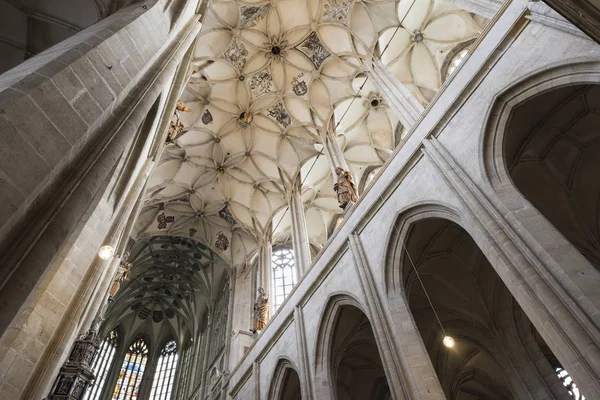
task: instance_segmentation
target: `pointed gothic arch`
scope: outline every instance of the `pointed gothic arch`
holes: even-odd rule
[[[315,370],[317,379],[321,379],[321,385],[315,385],[320,396],[342,400],[348,399],[351,392],[359,398],[369,398],[385,400],[392,399],[392,394],[386,376],[386,371],[379,347],[370,321],[361,303],[349,293],[336,293],[330,297],[321,316],[316,344]]]
[[[273,375],[271,381],[268,398],[270,400],[301,400],[301,385],[298,370],[292,361],[286,358],[281,357],[278,361]]]
[[[462,226],[463,222],[454,210],[438,204],[421,204],[401,212],[390,235],[386,257],[386,283],[392,314],[395,307],[405,307],[409,310],[404,318],[410,318],[420,338],[421,356],[427,355],[447,397],[455,399],[468,398],[466,393],[475,393],[479,396],[489,396],[527,398],[533,390],[541,390],[556,398],[564,398],[565,392],[553,393],[551,388],[557,382],[552,380],[551,367],[538,369],[545,361],[539,357],[534,360],[522,350],[525,345],[518,337],[514,324],[516,312],[524,318],[523,310],[513,310],[516,302],[470,233]],[[438,316],[446,332],[456,340],[456,347],[449,350],[442,345],[443,335],[437,320]],[[492,316],[498,314],[507,315],[508,326],[499,326]],[[529,360],[532,367],[525,373],[518,367]],[[529,351],[540,357],[539,348],[530,345]],[[530,327],[532,323],[525,317],[523,323]],[[429,301],[433,303],[437,316],[433,313]]]

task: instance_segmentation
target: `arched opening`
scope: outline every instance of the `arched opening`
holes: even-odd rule
[[[507,170],[516,187],[526,199],[550,221],[558,231],[580,251],[596,269],[600,270],[600,180],[596,177],[600,167],[600,85],[586,85],[582,84],[558,88],[531,98],[514,109],[506,128],[503,145],[503,155]]]
[[[333,326],[329,361],[334,393],[337,400],[367,399],[376,400],[386,400],[391,399],[391,394],[371,324],[366,315],[359,309],[351,305],[343,305],[339,309]]]
[[[552,364],[556,359],[548,347],[546,354],[540,348],[543,341],[515,299],[470,235],[457,223],[441,218],[419,219],[408,227],[400,260],[400,270],[409,308],[447,399],[465,400],[478,399],[510,399],[533,398],[569,399],[569,395],[556,375]],[[454,347],[446,347],[443,342],[444,333],[454,339]]]
[[[271,391],[269,399],[274,400],[302,400],[300,380],[298,373],[290,361],[281,359],[277,366],[271,385]]]

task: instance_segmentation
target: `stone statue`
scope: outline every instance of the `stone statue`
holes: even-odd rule
[[[344,209],[351,202],[356,202],[358,198],[357,192],[351,176],[349,172],[337,166],[336,173],[338,177],[338,181],[334,185],[334,190],[336,191],[340,208]]]
[[[268,297],[264,290],[261,286],[258,290],[258,295],[256,301],[254,305],[254,328],[251,330],[254,334],[258,331],[262,331],[266,325],[268,316]]]
[[[170,143],[174,143],[175,139],[177,138],[183,133],[184,129],[184,125],[180,122],[179,118],[175,113],[172,118],[169,126],[168,133],[167,142]]]
[[[123,255],[118,271],[115,275],[115,278],[109,292],[109,300],[112,300],[120,288],[121,284],[125,281],[129,280],[129,276],[132,266],[134,265],[126,260],[129,258],[130,253],[126,251]]]

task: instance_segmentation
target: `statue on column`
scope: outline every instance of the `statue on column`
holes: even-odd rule
[[[341,209],[345,209],[348,204],[356,202],[358,198],[357,192],[351,176],[349,172],[337,166],[336,173],[338,178],[337,183],[334,184],[334,190],[336,191],[339,204]]]
[[[261,286],[258,290],[258,295],[256,301],[254,305],[254,328],[251,330],[254,334],[258,331],[262,331],[266,325],[268,316],[268,297],[264,290]]]
[[[112,285],[109,292],[109,301],[113,300],[115,295],[116,295],[120,288],[121,284],[125,281],[129,280],[130,271],[133,265],[133,264],[127,261],[130,255],[130,252],[124,252],[120,265],[116,274]]]

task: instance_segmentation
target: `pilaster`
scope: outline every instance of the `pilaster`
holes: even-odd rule
[[[301,194],[301,184],[299,178],[289,194],[289,209],[291,216],[292,243],[293,247],[298,279],[300,279],[311,264],[311,257],[309,240],[305,214]]]

